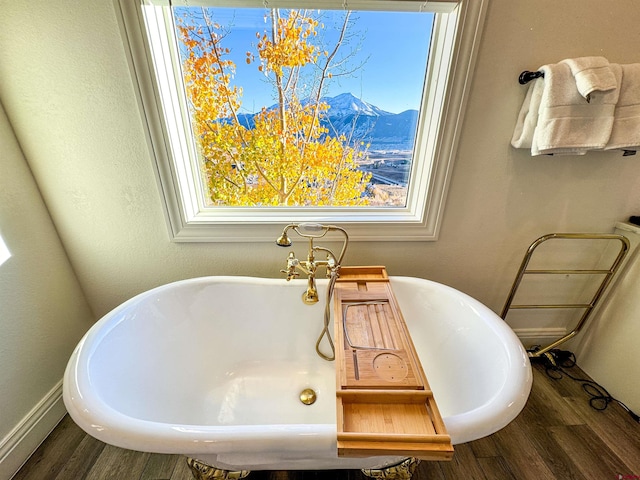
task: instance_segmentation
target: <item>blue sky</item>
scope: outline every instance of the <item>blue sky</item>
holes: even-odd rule
[[[350,40],[341,47],[340,53],[347,58],[346,69],[360,68],[350,76],[335,76],[326,84],[325,95],[332,96],[347,92],[392,113],[400,113],[406,109],[419,109],[434,15],[398,12],[354,12],[351,18],[352,24],[349,30]],[[270,27],[270,20],[265,21],[266,9],[212,9],[214,21],[230,29],[222,44],[231,50],[230,58],[236,63],[237,69],[233,83],[243,87],[243,110],[252,113],[275,102],[274,92],[264,75],[257,70],[258,62],[247,65],[245,59],[247,51],[256,52],[256,32],[263,32]],[[345,11],[321,11],[321,21],[326,28],[317,35],[332,46],[337,38],[338,27],[342,22]]]

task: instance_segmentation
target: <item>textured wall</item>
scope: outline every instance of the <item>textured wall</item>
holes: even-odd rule
[[[28,166],[16,141],[3,109],[0,104],[0,234],[11,255],[0,267],[0,376],[0,461],[5,450],[15,445],[20,439],[9,434],[59,382],[72,350],[86,330],[92,325],[93,318]],[[19,457],[30,453],[29,448],[35,448],[43,438],[28,438],[7,461],[0,464],[0,478],[7,478],[24,458]],[[20,452],[26,444],[27,452]]]

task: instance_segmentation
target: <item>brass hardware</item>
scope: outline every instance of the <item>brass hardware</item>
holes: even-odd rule
[[[304,303],[308,305],[312,305],[318,302],[319,301],[319,297],[318,293],[316,289],[309,287],[302,295],[302,299]]]
[[[361,470],[364,475],[370,478],[385,480],[410,480],[420,462],[420,460],[416,458],[410,457],[398,464],[378,469],[363,469]]]
[[[276,240],[276,245],[284,247],[288,247],[292,245],[292,242],[287,235],[286,230],[285,230],[280,237]]]
[[[330,331],[331,300],[335,282],[339,275],[339,271],[349,240],[347,232],[339,226],[310,223],[290,224],[285,227],[281,235],[276,241],[277,246],[289,247],[293,244],[287,233],[292,230],[302,237],[308,239],[309,243],[307,260],[300,261],[292,250],[288,255],[286,269],[281,270],[281,273],[285,273],[287,282],[299,275],[298,269],[308,277],[307,289],[302,295],[302,299],[305,304],[312,305],[319,301],[319,297],[316,282],[316,272],[319,267],[326,267],[326,275],[329,280],[325,308],[323,329],[316,343],[316,351],[320,357],[328,361],[333,361],[335,357],[335,349]],[[320,246],[314,246],[314,239],[324,238],[327,233],[335,231],[341,233],[344,237],[342,249],[337,258],[330,249]],[[324,354],[320,349],[320,345],[325,336],[331,350],[331,355]],[[327,260],[316,260],[314,255],[318,252],[324,252]]]
[[[384,480],[410,480],[421,460],[411,457],[395,465],[378,469],[361,469],[362,473],[369,478]],[[213,466],[208,465],[195,459],[188,457],[187,464],[192,473],[195,480],[237,480],[245,478],[251,473],[248,470],[234,471],[219,469]]]
[[[315,391],[312,389],[308,388],[306,389],[305,389],[301,392],[299,397],[301,402],[306,405],[312,405],[317,400],[317,396]]]
[[[528,248],[507,298],[505,305],[501,313],[501,318],[505,319],[510,309],[584,309],[585,311],[573,330],[544,348],[540,348],[529,352],[529,357],[540,357],[576,335],[580,332],[592,312],[623,261],[629,250],[630,246],[629,240],[622,235],[608,234],[587,234],[583,233],[569,234],[554,233],[542,236],[533,242]],[[536,248],[542,243],[552,239],[607,240],[615,240],[621,243],[620,249],[616,257],[608,269],[526,269]],[[525,274],[555,274],[568,275],[572,274],[605,275],[590,303],[554,304],[521,304],[513,305],[512,302],[519,286]]]
[[[305,262],[308,267],[308,281],[307,290],[303,293],[302,297],[304,304],[311,305],[316,303],[319,301],[319,297],[315,281],[315,273],[317,266],[320,264],[314,260],[313,251],[310,245],[310,250],[307,262]]]
[[[187,460],[187,464],[196,480],[236,480],[244,478],[248,476],[250,472],[249,470],[233,471],[219,469],[213,466],[208,465],[195,459],[188,457]]]

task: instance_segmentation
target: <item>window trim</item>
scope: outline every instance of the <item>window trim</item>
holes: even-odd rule
[[[413,178],[409,188],[416,188],[419,182],[428,182],[428,189],[423,197],[424,205],[401,208],[344,207],[316,209],[289,207],[270,209],[267,214],[256,209],[250,214],[238,215],[238,208],[216,208],[215,215],[201,212],[195,187],[197,172],[172,160],[172,146],[183,150],[189,148],[189,143],[181,132],[167,124],[162,109],[151,52],[147,48],[147,35],[140,0],[114,0],[138,104],[159,190],[163,201],[165,217],[172,242],[185,242],[274,241],[284,224],[296,221],[333,223],[347,228],[352,239],[358,241],[435,241],[438,237],[461,128],[488,0],[461,0],[455,12],[445,17],[438,15],[434,24],[434,36],[442,32],[453,44],[453,53],[449,65],[436,61],[427,69],[430,76],[448,76],[448,82],[437,82],[438,91],[434,87],[427,92],[429,100],[439,96],[444,99],[441,110],[432,109],[428,119],[421,117],[421,125],[425,122],[435,122],[435,128],[425,129],[420,126],[416,140],[422,149],[433,149],[430,170],[419,173],[421,177]],[[158,74],[157,82],[165,82],[165,88],[175,88],[175,82]],[[173,128],[173,146],[165,133]],[[185,202],[182,193],[185,188],[191,201]],[[179,178],[187,178],[190,182],[180,182]]]

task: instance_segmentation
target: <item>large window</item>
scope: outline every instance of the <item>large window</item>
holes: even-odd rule
[[[214,0],[167,5],[163,1],[118,0],[134,73],[172,237],[178,241],[272,240],[281,225],[294,221],[321,221],[344,225],[356,240],[425,240],[436,239],[448,181],[483,12],[483,3],[393,1],[321,2],[322,10],[304,8],[306,2],[229,2]]]

